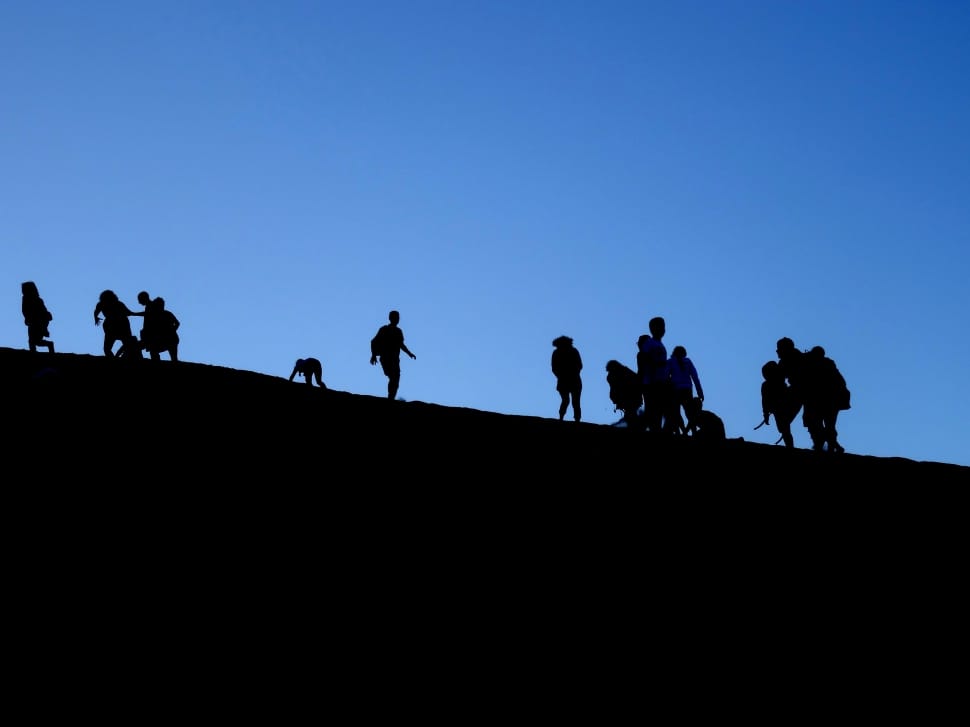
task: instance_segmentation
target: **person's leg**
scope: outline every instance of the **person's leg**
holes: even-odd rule
[[[581,388],[576,388],[572,393],[572,404],[574,419],[577,422],[581,421]]]
[[[559,410],[559,418],[561,421],[563,420],[569,405],[569,395],[568,391],[563,390],[559,392],[561,399]]]

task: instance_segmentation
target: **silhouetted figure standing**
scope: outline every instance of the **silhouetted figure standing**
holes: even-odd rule
[[[786,447],[794,448],[794,442],[791,426],[801,407],[800,403],[795,394],[786,382],[783,370],[778,361],[767,361],[762,368],[763,381],[761,385],[761,397],[763,417],[763,423],[768,425],[771,414],[775,416],[775,425]]]
[[[609,396],[614,405],[616,411],[621,411],[623,415],[623,420],[629,428],[639,427],[638,411],[642,402],[642,389],[641,380],[637,373],[617,360],[611,360],[606,363],[607,375],[606,379],[609,386]]]
[[[583,366],[581,356],[578,350],[574,347],[572,338],[562,335],[551,341],[554,348],[551,358],[551,369],[557,380],[556,389],[561,398],[559,410],[559,419],[563,420],[571,401],[575,421],[579,422],[581,418],[581,396],[582,388],[581,371]]]
[[[180,338],[177,332],[180,326],[180,321],[172,312],[166,309],[165,299],[157,296],[146,304],[144,314],[144,324],[141,334],[141,348],[148,352],[152,360],[161,360],[161,353],[168,353],[171,361],[178,361],[178,349]]]
[[[102,327],[104,332],[104,354],[108,357],[118,357],[141,358],[141,346],[132,333],[129,316],[142,316],[146,314],[131,311],[112,290],[104,290],[100,295],[94,311],[94,321],[96,326],[101,325],[102,320],[100,316],[104,315],[104,322]],[[122,345],[117,352],[112,351],[114,344],[120,341]]]
[[[672,409],[673,394],[668,369],[668,355],[662,339],[666,332],[664,317],[654,317],[649,322],[650,335],[643,334],[638,340],[637,372],[641,377],[646,428],[654,432],[673,432],[675,425]]]
[[[312,387],[314,379],[319,387],[326,389],[326,385],[322,382],[322,364],[318,359],[311,357],[297,359],[293,369],[289,377],[289,381],[293,381],[298,374],[303,376],[306,384]]]
[[[53,340],[47,340],[49,336],[49,324],[53,318],[40,295],[36,284],[32,281],[24,281],[22,285],[22,312],[27,329],[29,350],[35,352],[38,347],[47,348],[49,353],[55,353]]]
[[[836,426],[840,409],[849,409],[849,393],[844,379],[833,360],[826,356],[824,348],[816,345],[804,355],[805,375],[805,410],[811,409],[815,434],[811,428],[813,448],[818,451],[826,450],[833,453],[842,453],[845,449],[838,443]]]
[[[399,311],[393,310],[389,312],[389,323],[380,327],[371,341],[371,365],[376,364],[379,358],[384,373],[388,379],[387,391],[389,400],[395,399],[398,391],[401,373],[400,364],[400,352],[402,351],[413,359],[417,358],[405,345],[403,331],[398,327],[400,316]]]
[[[702,408],[704,397],[703,389],[695,366],[687,354],[684,346],[678,345],[673,348],[672,354],[668,361],[668,370],[671,383],[673,400],[672,410],[675,414],[674,423],[675,430],[686,435],[689,431],[693,436],[696,432],[696,418]],[[696,390],[696,402],[694,395]]]

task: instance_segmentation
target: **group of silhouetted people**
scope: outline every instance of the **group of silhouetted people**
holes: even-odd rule
[[[153,298],[145,291],[138,293],[138,301],[145,307],[142,312],[133,311],[111,290],[104,290],[99,296],[93,313],[95,326],[101,326],[104,334],[103,351],[105,356],[115,358],[143,358],[143,352],[147,352],[152,359],[159,360],[162,353],[167,353],[172,361],[178,361],[179,330],[180,322],[172,312],[166,309],[164,300],[160,297]],[[22,311],[28,334],[28,346],[30,351],[35,351],[39,348],[47,348],[48,352],[54,353],[54,342],[50,340],[49,325],[53,318],[38,290],[35,281],[26,281],[21,284],[22,292]],[[130,321],[131,316],[143,317],[143,325],[139,338],[133,334]]]
[[[761,386],[763,420],[759,427],[768,423],[773,414],[780,439],[788,447],[794,447],[794,438],[790,426],[798,414],[802,410],[802,421],[811,438],[813,450],[840,453],[845,451],[838,440],[837,423],[839,412],[850,408],[850,393],[844,378],[833,360],[827,356],[823,347],[816,346],[806,351],[799,350],[790,337],[783,337],[776,342],[777,360],[769,360],[762,367],[763,382]]]
[[[684,346],[677,345],[669,358],[663,339],[666,332],[665,320],[658,316],[648,322],[649,333],[637,338],[636,371],[613,358],[606,363],[606,378],[613,407],[623,415],[618,423],[630,428],[660,433],[686,435],[716,439],[724,437],[723,423],[717,415],[703,409],[704,394],[699,375]],[[580,400],[582,388],[581,376],[582,360],[570,337],[560,336],[553,340],[552,371],[558,381],[556,386],[561,398],[558,418],[563,419],[571,401],[576,422],[581,420]]]
[[[103,351],[105,356],[130,359],[143,358],[143,352],[147,352],[151,359],[159,361],[162,353],[167,353],[172,361],[178,361],[178,348],[180,340],[178,333],[180,322],[172,312],[166,309],[164,299],[160,297],[152,298],[147,291],[140,291],[136,299],[145,308],[141,312],[133,311],[111,290],[103,290],[99,297],[93,312],[95,326],[101,326],[104,333]],[[143,323],[139,337],[134,336],[129,319],[132,315],[142,317]],[[116,350],[115,345],[120,343]]]
[[[637,338],[636,371],[613,358],[606,363],[606,378],[613,407],[623,415],[618,424],[632,429],[674,435],[687,435],[714,441],[725,439],[724,423],[718,415],[704,407],[704,392],[697,369],[683,345],[675,346],[669,358],[663,340],[666,333],[665,319],[658,316],[648,322],[649,333]],[[850,392],[838,367],[820,345],[805,351],[798,350],[790,337],[778,339],[776,351],[779,360],[768,361],[762,368],[761,396],[764,426],[773,414],[780,437],[787,447],[795,447],[791,425],[800,410],[814,450],[841,453],[844,449],[838,440],[837,424],[839,412],[850,408]],[[581,420],[582,360],[570,337],[560,336],[553,340],[552,370],[560,396],[559,419],[563,420],[571,401],[576,422]]]
[[[663,340],[667,323],[659,315],[648,322],[649,333],[637,338],[636,371],[613,358],[605,364],[610,399],[622,416],[617,425],[655,433],[701,437],[710,440],[725,439],[723,420],[704,406],[704,393],[698,371],[683,345],[676,345],[669,357]],[[777,360],[770,360],[762,366],[761,396],[763,420],[756,428],[768,424],[772,415],[784,446],[795,447],[791,425],[799,411],[816,451],[843,452],[836,429],[839,412],[850,408],[850,394],[842,373],[820,345],[801,352],[789,337],[777,340]],[[111,290],[103,290],[93,311],[95,325],[103,327],[103,355],[115,358],[143,358],[143,352],[158,361],[165,352],[173,362],[178,360],[180,322],[160,297],[152,298],[146,290],[136,296],[144,310],[133,311]],[[571,337],[561,335],[552,340],[551,368],[560,398],[558,417],[563,421],[571,405],[575,422],[582,421],[582,358]],[[400,353],[416,359],[405,343],[398,310],[390,310],[387,323],[380,326],[370,343],[370,365],[380,363],[387,380],[387,398],[396,399],[401,379]],[[54,319],[33,281],[22,282],[22,312],[27,329],[29,351],[43,348],[55,352],[48,325]],[[297,358],[288,380],[302,374],[305,383],[325,389],[322,361],[313,357]],[[135,337],[129,320],[133,315],[144,319],[140,335]]]

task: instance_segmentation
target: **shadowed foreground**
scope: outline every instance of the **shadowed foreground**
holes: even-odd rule
[[[54,655],[98,653],[118,666],[111,685],[154,703],[151,684],[166,684],[176,670],[183,687],[175,697],[167,687],[162,703],[200,698],[278,720],[295,701],[274,695],[317,694],[320,669],[328,670],[328,688],[359,712],[393,704],[393,715],[451,715],[449,704],[504,718],[523,701],[601,722],[614,699],[577,701],[568,692],[641,694],[641,672],[629,660],[662,666],[658,684],[673,696],[690,697],[700,678],[720,710],[745,694],[749,682],[793,703],[823,704],[839,695],[799,694],[800,684],[815,685],[807,666],[825,660],[826,681],[858,687],[859,658],[835,659],[847,642],[866,657],[866,671],[896,673],[883,654],[924,664],[919,644],[942,641],[959,602],[952,597],[954,559],[967,548],[962,520],[970,468],[898,458],[834,455],[733,440],[707,447],[690,440],[663,441],[623,429],[349,394],[220,366],[0,349],[8,427],[3,440],[11,476],[3,489],[8,541],[8,618],[25,638],[15,660],[22,674],[43,673]],[[920,640],[908,642],[907,625],[916,618]]]

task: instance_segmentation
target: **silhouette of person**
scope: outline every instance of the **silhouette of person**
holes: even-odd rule
[[[802,409],[802,421],[809,434],[815,451],[823,451],[840,452],[845,451],[837,440],[836,423],[840,407],[839,394],[844,394],[844,380],[839,373],[837,377],[832,373],[838,371],[833,361],[825,356],[825,351],[821,346],[817,346],[807,353],[797,349],[791,338],[785,337],[778,340],[776,351],[788,382]]]
[[[152,300],[150,294],[146,291],[142,290],[137,295],[137,302],[143,306],[143,314],[148,313],[149,306]],[[145,327],[146,323],[143,317],[143,324],[139,336],[142,350],[147,350],[147,343],[145,339]]]
[[[668,367],[668,355],[662,339],[666,332],[664,317],[654,317],[649,322],[650,335],[642,334],[638,340],[637,369],[642,383],[645,422],[647,430],[657,432],[673,432],[676,425],[672,410],[673,396]]]
[[[617,360],[609,360],[606,364],[606,379],[609,386],[609,396],[614,405],[616,411],[621,411],[623,415],[622,421],[626,423],[627,427],[634,428],[640,425],[638,414],[642,401],[642,387],[641,380],[637,373]]]
[[[132,333],[129,316],[144,316],[144,312],[132,312],[117,296],[112,290],[104,290],[100,295],[94,310],[94,321],[96,326],[100,325],[102,321],[100,315],[104,315],[104,322],[102,327],[104,332],[104,342],[103,349],[106,357],[118,357],[141,358],[141,347]],[[113,351],[114,344],[120,341],[122,344],[116,352]]]
[[[47,308],[44,301],[41,297],[34,281],[26,281],[21,284],[22,292],[22,312],[27,329],[29,350],[35,353],[38,347],[47,348],[49,353],[55,353],[53,340],[47,340],[49,336],[49,324],[53,317]]]
[[[167,352],[172,361],[178,361],[178,349],[180,338],[177,332],[180,326],[180,321],[172,312],[166,309],[165,300],[161,297],[157,297],[145,303],[144,322],[141,334],[141,347],[148,352],[152,360],[160,360],[162,352]]]
[[[582,388],[581,371],[583,366],[580,352],[574,347],[572,338],[564,335],[556,338],[551,342],[554,348],[551,358],[551,369],[557,381],[556,388],[561,398],[559,410],[559,420],[563,420],[571,401],[575,421],[579,422],[581,418],[581,396]]]
[[[312,387],[314,378],[319,387],[326,389],[326,385],[322,382],[322,364],[318,359],[311,357],[306,358],[300,358],[296,360],[292,371],[289,377],[289,381],[293,381],[295,377],[299,374],[303,376],[306,384]]]
[[[840,409],[843,408],[841,398],[846,391],[845,382],[834,361],[826,355],[823,346],[815,346],[804,355],[805,371],[805,408],[811,412],[814,428],[809,430],[813,441],[813,449],[819,451],[826,450],[833,453],[841,453],[845,450],[838,441],[836,426]]]
[[[674,431],[681,433],[696,434],[696,424],[695,419],[702,408],[704,397],[703,389],[696,368],[691,359],[687,357],[685,346],[678,345],[673,348],[672,354],[668,361],[668,365],[673,397],[672,410],[675,414],[674,425]],[[696,402],[693,396],[696,390]]]
[[[771,414],[775,416],[775,425],[786,447],[794,448],[794,439],[791,430],[791,424],[802,407],[795,394],[786,382],[784,371],[777,361],[772,360],[765,363],[762,368],[763,381],[761,385],[761,395],[763,418],[763,423],[768,425]]]
[[[401,373],[400,364],[400,352],[402,351],[413,359],[417,358],[405,345],[403,332],[399,327],[400,313],[393,309],[388,315],[389,323],[381,326],[371,341],[371,365],[376,364],[379,358],[384,373],[388,379],[387,391],[389,400],[395,399],[399,386]]]

